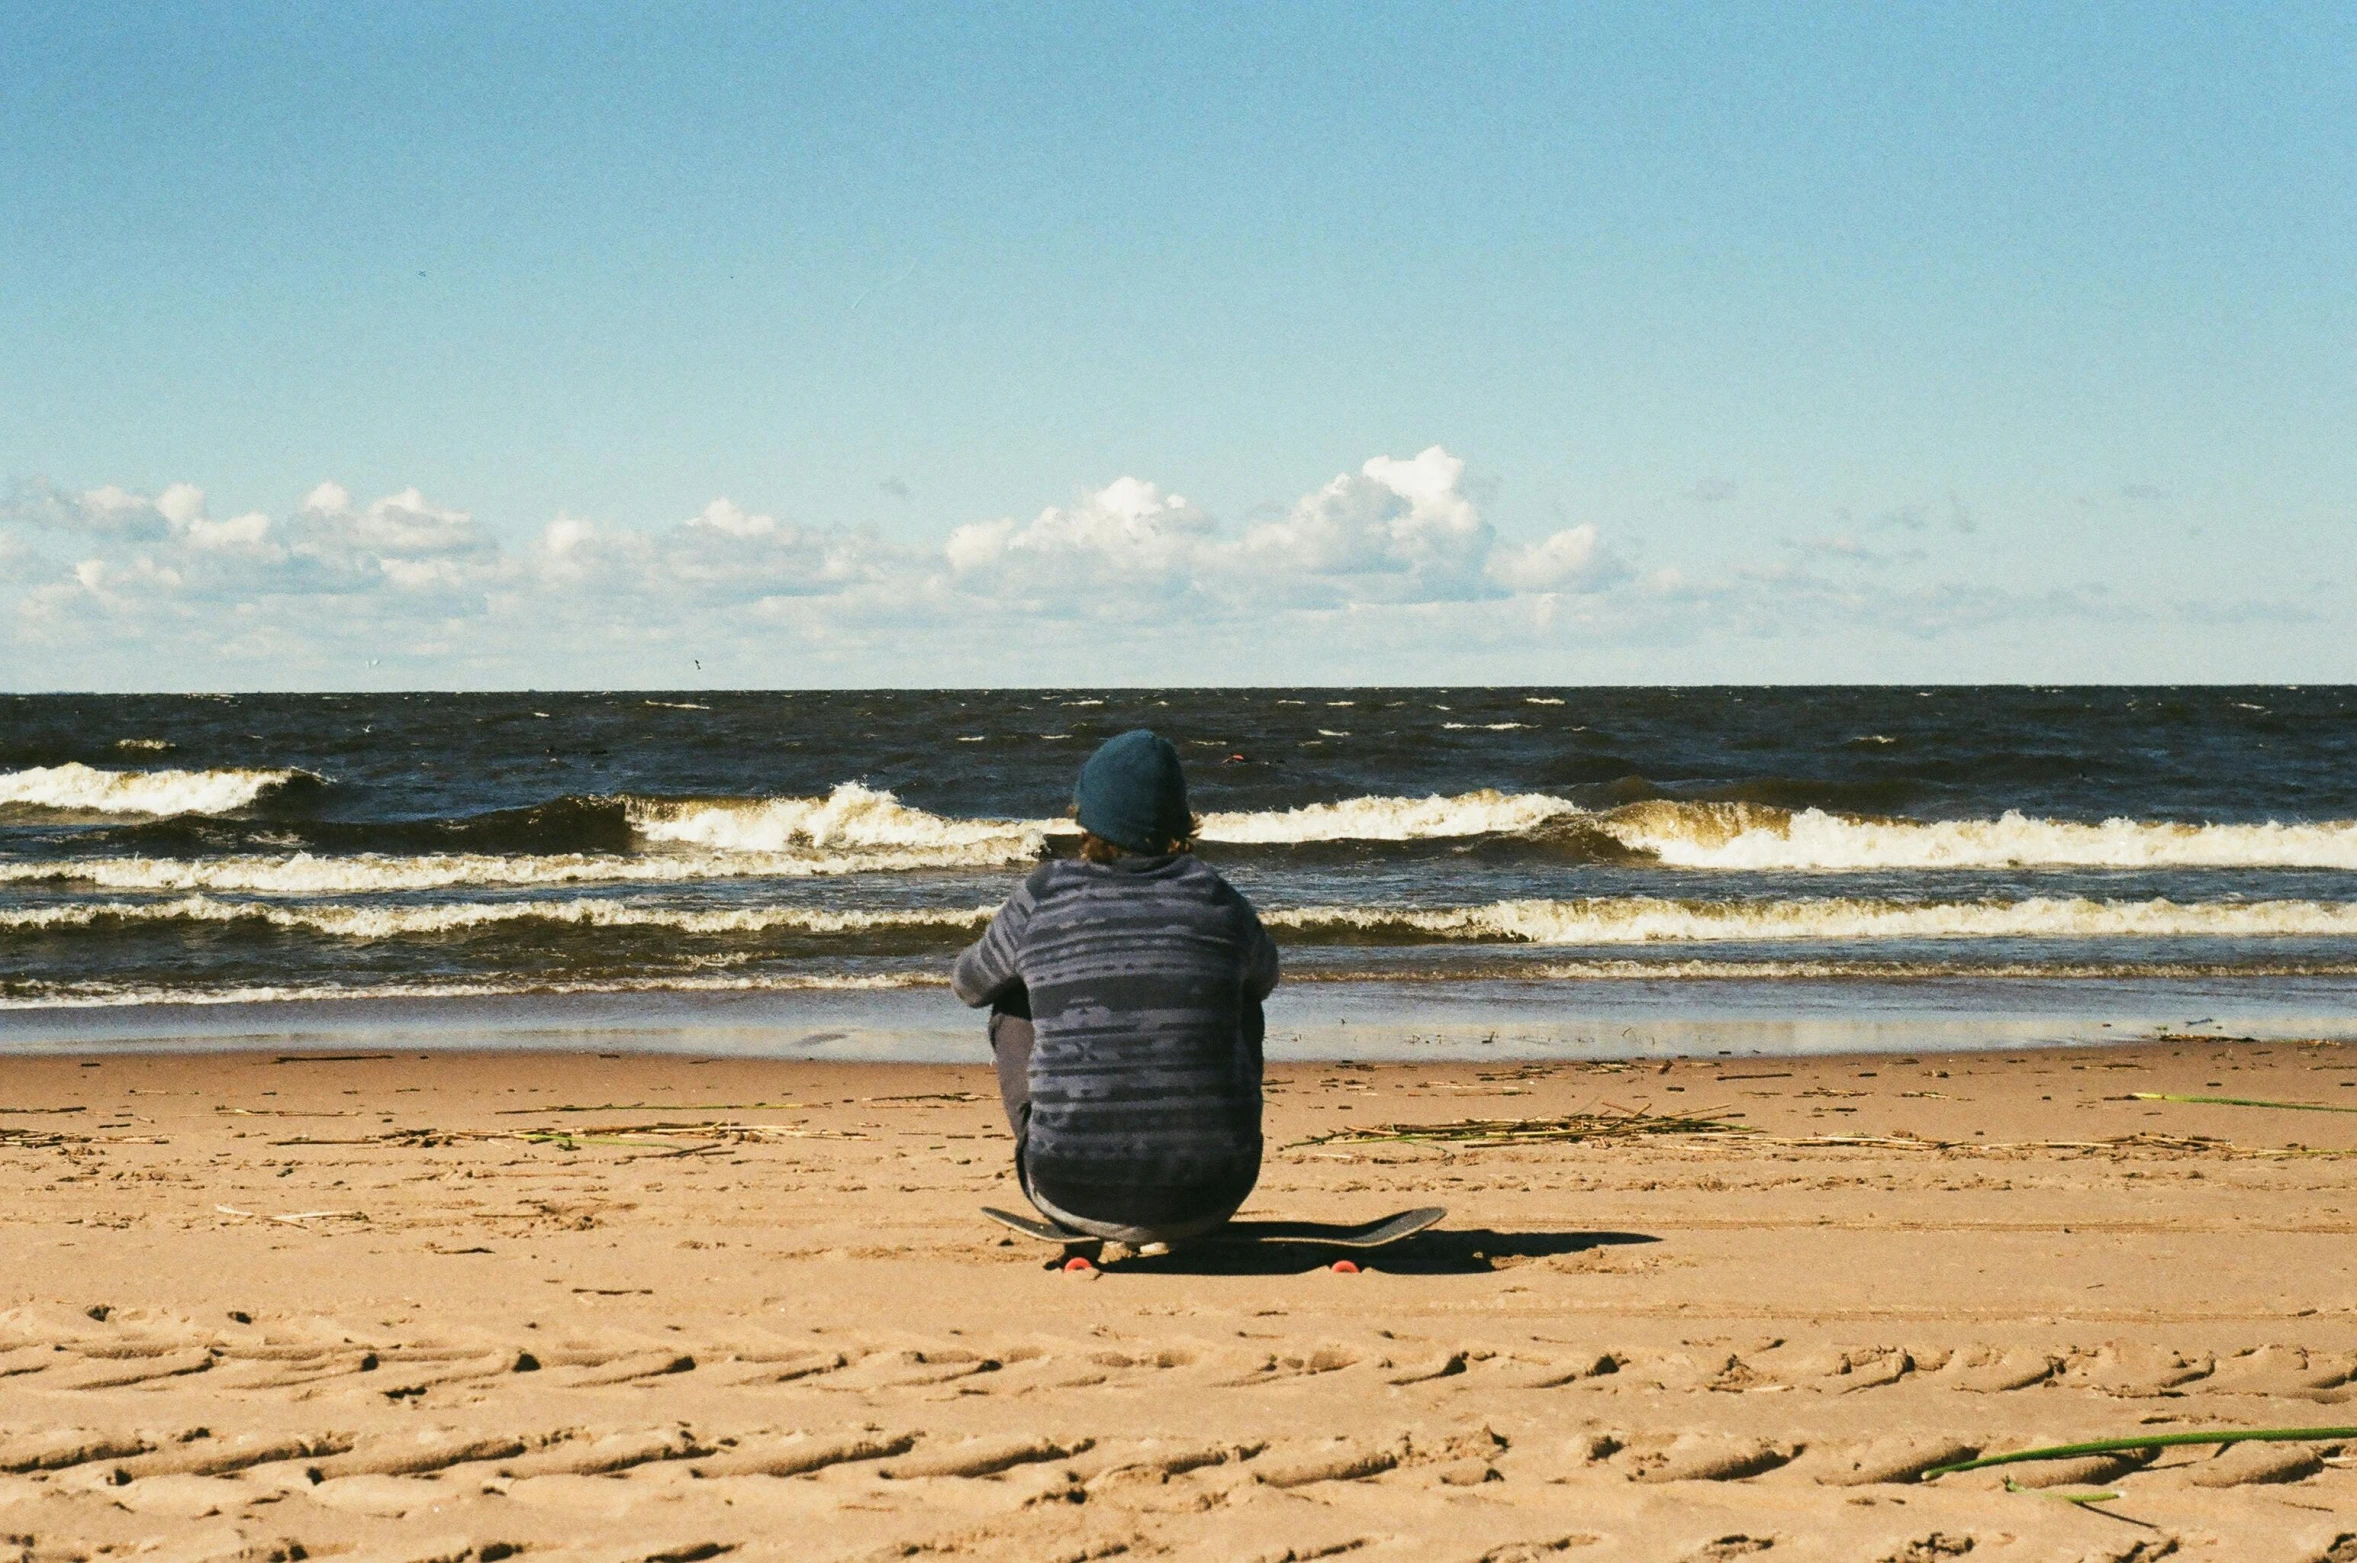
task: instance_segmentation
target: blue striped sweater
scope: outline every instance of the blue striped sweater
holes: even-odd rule
[[[1052,861],[1031,874],[955,964],[951,984],[962,1002],[978,1007],[1027,995],[1036,1035],[1029,1068],[1031,1112],[1025,1155],[1034,1176],[1098,1184],[1163,1185],[1207,1182],[1257,1166],[1260,1152],[1261,1065],[1259,1007],[1278,979],[1277,951],[1249,903],[1216,872],[1188,853],[1101,865],[1079,860]]]

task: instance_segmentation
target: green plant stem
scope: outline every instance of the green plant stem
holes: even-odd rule
[[[2102,1440],[2010,1452],[1928,1469],[1921,1474],[1921,1480],[1993,1466],[2164,1447],[2196,1445],[2225,1445],[2252,1441],[2266,1442],[2323,1441],[2357,1438],[2357,1427],[2238,1430],[2163,1434]]]
[[[2075,1494],[2048,1492],[2021,1486],[2008,1477],[2005,1482],[2005,1490],[2010,1493],[2035,1495],[2058,1501],[2084,1506],[2119,1500],[2123,1495],[2117,1492],[2099,1492]]]
[[[2132,1099],[2181,1103],[2344,1113],[2357,1113],[2357,1107],[2334,1104],[2291,1102],[2202,1095],[2138,1092],[2130,1094]]]

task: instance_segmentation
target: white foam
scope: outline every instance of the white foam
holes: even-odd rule
[[[631,856],[612,854],[493,855],[465,854],[324,856],[304,853],[283,856],[243,855],[190,859],[135,857],[91,858],[60,862],[0,863],[0,883],[77,883],[113,891],[190,892],[195,891],[311,895],[446,889],[611,884],[660,884],[748,878],[807,878],[929,869],[1004,867],[1030,861],[1031,854],[1014,846],[982,846],[859,852],[681,852]]]
[[[326,1002],[364,1000],[464,999],[526,995],[585,995],[660,992],[730,992],[874,991],[947,986],[946,973],[912,971],[892,973],[832,974],[770,974],[729,977],[664,976],[647,978],[393,983],[354,986],[250,985],[205,989],[183,989],[144,985],[119,987],[67,986],[0,997],[0,1010],[112,1008],[170,1004],[208,1006],[286,1002]]]
[[[1539,793],[1511,794],[1485,789],[1460,795],[1417,798],[1369,796],[1281,811],[1207,814],[1201,817],[1201,840],[1242,844],[1288,844],[1351,839],[1391,841],[1459,837],[1526,830],[1555,818],[1586,812],[1567,800]]]
[[[844,782],[822,799],[793,797],[678,801],[634,800],[628,806],[629,821],[645,840],[726,850],[775,853],[800,848],[908,848],[938,856],[946,851],[969,854],[964,860],[998,862],[1036,856],[1056,822],[983,819],[951,819],[901,804],[890,792]]]
[[[2357,820],[2306,824],[2187,824],[2116,819],[2090,824],[2040,819],[2010,811],[1993,820],[1923,822],[1856,818],[1813,809],[1793,812],[1740,804],[1646,803],[1615,810],[1597,821],[1606,832],[1672,866],[1747,870],[1958,869],[2033,866],[2144,868],[2173,867],[2357,867]]]
[[[2357,936],[2357,903],[2298,901],[2178,903],[2165,899],[2114,901],[2059,897],[1921,904],[1848,898],[1721,902],[1628,897],[1563,900],[1514,900],[1455,908],[1314,907],[1264,913],[1270,925],[1312,931],[1415,934],[1434,939],[1564,945],[1877,939],[2106,938]]]
[[[225,901],[203,895],[158,902],[87,902],[0,910],[0,928],[46,930],[114,921],[131,923],[251,921],[345,938],[372,939],[441,934],[530,921],[605,928],[661,928],[694,934],[753,933],[776,929],[828,934],[923,928],[978,929],[988,922],[993,909],[920,908],[885,912],[768,907],[705,911],[642,905],[602,898],[399,906],[311,905]]]
[[[2279,977],[2331,978],[2357,976],[2357,962],[2160,963],[2156,962],[2014,962],[1645,960],[1623,958],[1550,963],[1525,969],[1522,975],[1550,980],[1801,981],[2062,980],[2084,981],[2215,980]]]
[[[77,762],[0,773],[0,803],[73,811],[161,816],[185,813],[225,813],[249,806],[264,793],[309,773],[291,769],[241,769],[126,771],[94,768]]]
[[[2357,937],[2357,903],[2296,900],[2252,902],[2100,901],[2076,896],[1927,903],[1845,898],[1720,902],[1644,897],[1532,899],[1443,908],[1335,906],[1271,910],[1263,919],[1274,928],[1317,933],[1560,946],[1706,942],[2150,938]],[[722,909],[668,907],[601,897],[407,905],[279,903],[192,895],[169,900],[77,902],[0,910],[0,929],[54,930],[102,923],[254,922],[341,938],[370,939],[427,936],[529,922],[604,928],[657,928],[692,934],[754,934],[774,930],[835,935],[922,929],[977,931],[988,922],[992,907],[871,910],[764,906]]]

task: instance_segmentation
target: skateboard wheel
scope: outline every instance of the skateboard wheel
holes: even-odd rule
[[[1333,1262],[1331,1268],[1335,1273],[1344,1274],[1355,1274],[1360,1273],[1360,1267],[1354,1262],[1347,1259],[1341,1259]]]
[[[1086,1257],[1075,1255],[1067,1260],[1062,1267],[1063,1271],[1067,1273],[1082,1273],[1091,1271],[1095,1268]]]

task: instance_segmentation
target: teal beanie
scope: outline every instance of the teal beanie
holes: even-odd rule
[[[1184,779],[1175,746],[1149,730],[1138,728],[1107,741],[1082,765],[1074,796],[1077,820],[1086,831],[1129,851],[1152,855],[1167,851],[1169,842],[1187,837],[1191,821]]]

